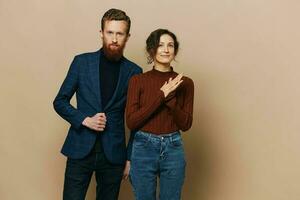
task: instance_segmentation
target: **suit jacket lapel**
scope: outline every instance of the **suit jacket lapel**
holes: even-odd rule
[[[101,98],[100,88],[99,71],[100,55],[100,51],[97,51],[90,56],[88,64],[89,64],[89,75],[92,87],[92,91],[94,94],[96,98],[99,105],[96,105],[99,107],[97,108],[98,112],[100,112],[102,111],[102,107]],[[101,110],[98,110],[99,109]]]

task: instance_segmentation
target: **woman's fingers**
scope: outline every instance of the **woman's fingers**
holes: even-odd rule
[[[180,81],[183,76],[183,74],[179,74],[172,80],[176,82]]]
[[[174,79],[170,81],[170,80],[169,78],[168,86],[169,88],[173,88],[174,86],[178,87],[176,86],[180,81],[181,83],[183,75],[182,74],[178,74]]]
[[[183,75],[181,74],[179,74],[173,79],[170,77],[168,81],[167,80],[161,88],[160,88],[164,93],[165,97],[169,95],[168,94],[172,92],[181,84],[183,80],[182,79]]]
[[[177,87],[184,81],[182,80],[178,81],[180,82],[174,83],[176,84],[172,86],[171,91],[171,92],[175,90],[176,88],[177,90]]]

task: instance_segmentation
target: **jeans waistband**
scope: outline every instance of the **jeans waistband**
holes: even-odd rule
[[[138,131],[136,134],[142,135],[148,138],[156,139],[160,140],[167,139],[173,140],[175,138],[179,136],[180,138],[181,133],[178,131],[166,134],[159,134],[159,135],[147,132],[142,131]]]

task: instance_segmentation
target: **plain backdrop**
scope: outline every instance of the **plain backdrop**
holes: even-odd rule
[[[299,121],[300,111],[300,55],[299,1],[293,0],[151,0],[90,1],[76,0],[53,0],[49,1],[35,0],[20,1],[14,0],[0,0],[0,22],[1,26],[0,49],[0,94],[0,138],[0,200],[60,200],[62,192],[66,157],[59,153],[69,125],[54,112],[52,102],[65,76],[73,57],[77,54],[97,50],[101,47],[100,31],[100,20],[105,11],[113,7],[125,10],[132,20],[131,37],[127,44],[125,55],[148,71],[152,67],[146,64],[145,41],[150,32],[158,28],[167,28],[176,33],[180,42],[180,49],[176,61],[173,65],[175,70],[193,79],[195,84],[194,118],[193,127],[183,135],[187,164],[187,170],[183,193],[183,200],[300,200],[300,125]],[[125,181],[121,187],[120,200],[134,199],[129,181]],[[87,200],[95,199],[95,180],[90,185]]]

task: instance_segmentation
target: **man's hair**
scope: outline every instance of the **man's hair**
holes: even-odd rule
[[[127,34],[129,34],[130,30],[131,22],[130,18],[128,17],[124,11],[117,9],[113,8],[106,11],[101,20],[101,27],[102,31],[104,30],[105,22],[108,21],[114,20],[119,21],[126,21],[127,23]]]
[[[175,56],[176,56],[178,51],[179,45],[179,43],[175,34],[170,31],[166,29],[158,29],[152,32],[151,32],[146,41],[146,50],[148,54],[147,58],[148,64],[151,64],[154,60],[155,54],[156,56],[157,49],[159,45],[160,39],[161,36],[165,34],[169,35],[174,40],[174,44]]]

